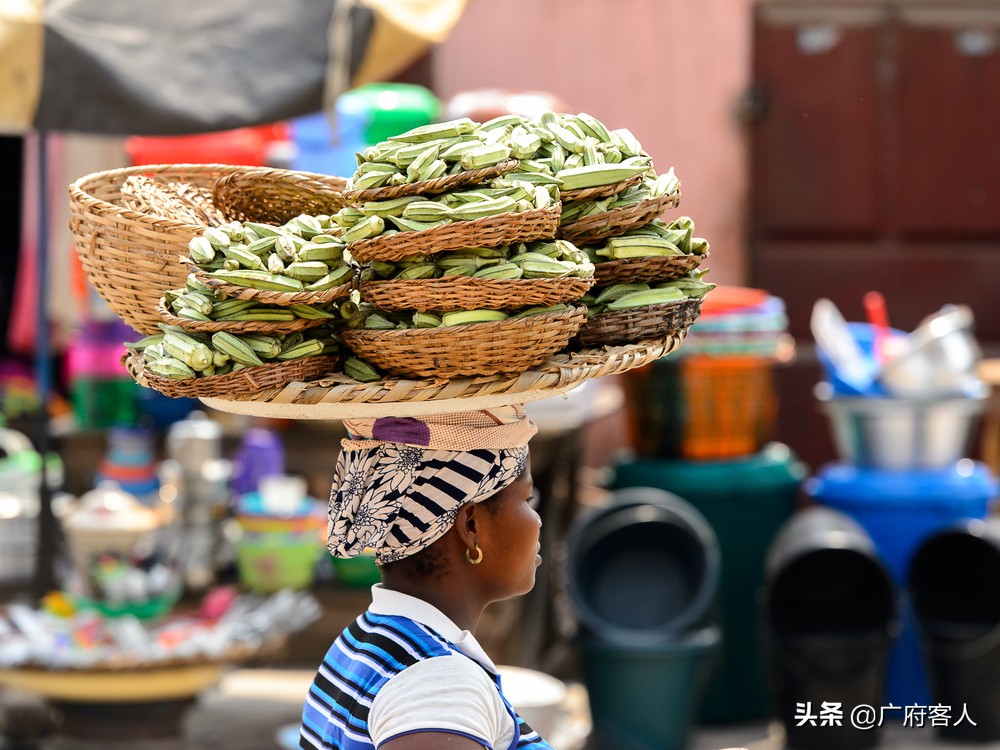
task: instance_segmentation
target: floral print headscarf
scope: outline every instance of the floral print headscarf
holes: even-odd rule
[[[524,470],[528,457],[527,442],[537,429],[524,414],[523,405],[491,410],[422,418],[387,418],[344,421],[352,437],[343,440],[330,499],[328,548],[336,557],[354,557],[371,548],[377,561],[384,564],[412,555],[442,537],[453,524],[460,508],[467,503],[483,501],[513,482]]]

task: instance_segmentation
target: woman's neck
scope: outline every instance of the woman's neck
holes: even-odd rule
[[[383,576],[383,586],[388,589],[415,597],[433,606],[445,615],[461,629],[474,633],[486,604],[474,603],[467,587],[467,582],[457,582],[450,577],[432,580],[415,580],[398,576]]]

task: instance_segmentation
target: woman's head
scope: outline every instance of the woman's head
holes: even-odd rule
[[[541,560],[538,554],[541,520],[534,507],[535,492],[529,467],[525,467],[524,471],[512,482],[483,501],[464,505],[458,511],[455,522],[445,535],[427,547],[412,555],[382,566],[384,580],[402,580],[414,584],[439,582],[449,578],[460,578],[478,589],[477,593],[485,601],[497,601],[528,592],[533,586],[537,567]]]
[[[344,421],[352,437],[343,441],[330,501],[329,548],[336,557],[351,557],[373,548],[377,562],[385,564],[410,557],[433,544],[453,527],[463,506],[480,504],[523,478],[528,462],[527,444],[536,429],[519,405],[497,409],[420,418],[389,418]]]

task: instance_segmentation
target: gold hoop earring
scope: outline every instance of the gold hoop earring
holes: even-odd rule
[[[474,542],[475,549],[477,553],[477,557],[473,558],[468,547],[465,551],[465,555],[467,560],[470,564],[476,565],[480,564],[483,560],[484,554],[481,548],[479,547],[477,542]]]

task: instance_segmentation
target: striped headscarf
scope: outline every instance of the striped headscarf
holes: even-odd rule
[[[537,429],[520,405],[485,410],[415,418],[389,418],[344,420],[350,437],[343,440],[330,497],[328,550],[336,557],[353,557],[373,548],[378,563],[387,563],[412,555],[442,537],[454,522],[460,508],[467,503],[483,501],[513,482],[524,470],[528,456],[527,444]]]

